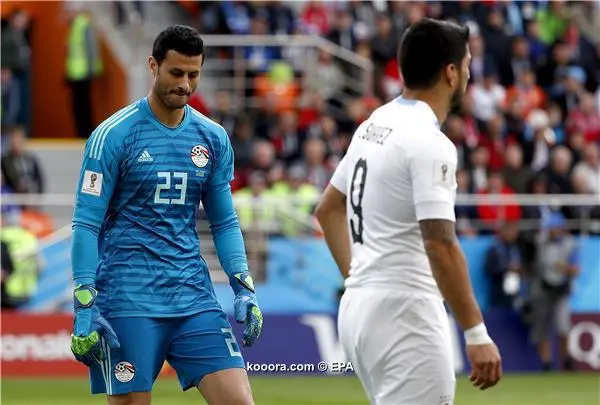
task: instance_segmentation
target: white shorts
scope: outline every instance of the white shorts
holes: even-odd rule
[[[339,339],[347,358],[351,363],[365,390],[372,405],[453,405],[456,382],[453,361],[449,319],[441,299],[434,296],[412,294],[382,289],[351,288],[346,290],[341,300],[338,318]]]

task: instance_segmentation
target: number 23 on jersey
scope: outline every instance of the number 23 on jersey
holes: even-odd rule
[[[157,184],[154,197],[154,204],[170,204],[181,205],[185,204],[188,176],[187,172],[157,172]],[[173,198],[166,197],[165,195],[171,195]],[[170,191],[175,189],[175,192]]]

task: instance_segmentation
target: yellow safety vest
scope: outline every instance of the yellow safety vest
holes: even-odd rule
[[[290,214],[298,213],[300,217],[310,214],[319,192],[315,187],[309,184],[303,184],[296,190],[292,190],[285,182],[276,182],[272,188],[272,195],[281,198],[280,207],[284,212],[279,214],[279,218],[282,228],[283,234],[288,237],[299,236],[305,226],[296,219],[286,215],[285,211],[292,213]]]
[[[274,212],[273,208],[268,201],[260,201],[260,197],[256,197],[254,197],[250,188],[245,188],[237,191],[233,194],[235,201],[240,204],[236,206],[236,210],[241,229],[244,230],[257,229],[267,231],[273,227],[274,223]],[[268,199],[271,194],[269,190],[265,190],[261,196]],[[258,202],[254,201],[257,198]]]
[[[74,81],[84,79],[90,77],[90,63],[94,63],[93,68],[93,74],[96,75],[102,73],[102,63],[99,53],[94,61],[90,61],[88,57],[88,52],[86,40],[86,31],[91,25],[89,17],[83,14],[77,16],[71,24],[68,39],[68,53],[66,66],[67,78]]]
[[[29,297],[36,291],[38,276],[38,264],[35,253],[38,246],[38,241],[35,235],[26,229],[19,227],[5,227],[1,229],[1,239],[8,245],[8,249],[14,266],[13,272],[9,277],[5,284],[6,293],[13,298],[24,298]]]

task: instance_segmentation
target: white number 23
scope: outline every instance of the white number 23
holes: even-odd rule
[[[159,182],[156,187],[154,199],[154,203],[159,204],[172,204],[183,205],[185,202],[187,186],[187,172],[157,172]],[[164,190],[171,190],[172,184],[172,178],[173,180],[173,188],[179,191],[179,197],[175,198],[167,198],[161,197],[161,192]],[[180,179],[181,181],[176,183],[174,179]],[[160,179],[165,179],[161,183]]]

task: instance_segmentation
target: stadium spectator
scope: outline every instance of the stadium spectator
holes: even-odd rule
[[[474,223],[477,218],[477,210],[476,206],[470,205],[457,205],[455,208],[456,221],[457,225],[457,231],[460,236],[467,237],[476,236],[478,233]],[[459,169],[456,176],[457,182],[457,196],[467,196],[473,193],[470,176],[468,171],[464,169]]]
[[[478,206],[478,216],[486,225],[495,229],[505,221],[517,221],[521,219],[521,208],[516,201],[503,204],[484,204]],[[488,179],[488,184],[486,188],[477,193],[481,195],[495,195],[510,196],[516,194],[511,188],[505,184],[504,177],[500,171],[490,171]]]
[[[472,191],[475,192],[486,188],[488,184],[489,160],[490,158],[488,149],[483,146],[478,146],[473,152],[470,157],[470,174]]]
[[[565,231],[565,217],[559,213],[553,213],[544,225],[547,237],[541,238],[537,253],[535,277],[532,287],[532,307],[533,311],[532,340],[537,346],[544,370],[549,371],[553,366],[550,338],[555,327],[559,337],[559,356],[563,369],[572,369],[572,363],[568,354],[567,339],[570,327],[570,313],[568,300],[570,296],[572,281],[579,271],[579,260],[578,247],[575,239]]]
[[[18,90],[19,100],[16,116],[16,123],[29,128],[31,68],[31,47],[29,41],[30,15],[24,10],[20,9],[16,9],[9,15],[8,24],[1,32],[1,68],[10,71],[14,84]]]
[[[1,216],[9,218],[13,218],[9,221],[12,223],[19,223],[21,218],[21,207],[17,204],[8,203],[4,197],[3,202],[1,206]],[[0,172],[0,193],[1,197],[13,195],[15,193],[13,189],[7,184],[3,172]]]
[[[487,148],[489,156],[488,168],[492,170],[501,170],[504,165],[504,156],[506,147],[512,142],[511,136],[505,132],[505,127],[504,116],[501,114],[494,114],[485,124],[485,135],[480,142],[480,146]]]
[[[553,212],[554,208],[547,204],[543,203],[535,205],[526,205],[522,207],[522,220],[523,230],[521,233],[521,240],[524,264],[527,269],[533,269],[537,255],[538,241],[544,224]],[[544,195],[548,193],[548,179],[546,174],[541,173],[537,173],[530,183],[528,190],[532,195]]]
[[[477,83],[473,84],[470,90],[473,100],[473,114],[476,119],[483,122],[490,120],[495,114],[502,111],[505,104],[506,96],[506,91],[504,87],[498,83],[497,70],[495,66],[488,64],[484,69],[484,76],[481,84]]]
[[[330,13],[327,6],[321,1],[310,1],[305,4],[300,16],[300,21],[302,25],[302,31],[307,34],[323,36],[330,30]]]
[[[600,194],[600,144],[596,143],[591,143],[586,148],[584,152],[583,160],[576,164],[573,170],[573,176],[576,176],[581,184],[579,189],[588,190],[589,193],[596,194]]]
[[[340,96],[345,84],[343,71],[335,62],[331,54],[324,51],[319,51],[316,63],[311,65],[307,70],[304,79],[305,90],[316,92],[326,101],[332,101]]]
[[[514,82],[526,72],[534,70],[535,63],[532,59],[530,49],[530,45],[526,37],[521,36],[517,36],[512,39],[510,59],[508,61],[505,65],[501,77],[501,84],[506,87],[510,87]],[[535,83],[535,77],[534,79],[534,85]]]
[[[546,109],[548,115],[549,123],[549,128],[554,134],[554,139],[557,144],[564,144],[567,140],[567,133],[565,127],[565,120],[564,122],[562,111],[559,105],[553,102],[550,102]]]
[[[264,140],[256,140],[253,144],[253,149],[252,147],[250,165],[236,169],[235,177],[232,185],[232,189],[235,190],[246,187],[248,184],[249,177],[253,172],[258,171],[263,173],[269,170],[275,162],[275,149],[271,142]]]
[[[304,140],[304,135],[298,129],[298,118],[296,113],[292,111],[284,112],[279,118],[279,121],[276,127],[271,132],[270,137],[276,152],[276,158],[289,164],[301,157],[302,151],[302,144]]]
[[[255,93],[256,97],[274,105],[274,113],[279,114],[283,112],[295,110],[297,103],[297,98],[300,92],[299,86],[295,78],[293,68],[288,62],[282,61],[277,61],[270,64],[267,73],[258,75],[255,80]]]
[[[19,116],[21,108],[21,96],[19,84],[14,77],[12,71],[7,68],[2,68],[0,72],[1,96],[1,121],[3,129],[12,126],[18,125],[19,121]]]
[[[304,144],[303,159],[297,162],[298,167],[302,167],[307,176],[305,180],[321,191],[325,189],[334,171],[327,161],[326,148],[325,142],[320,138],[314,137],[307,140]]]
[[[551,93],[554,101],[560,106],[564,116],[567,117],[570,112],[579,106],[580,99],[585,92],[585,88],[584,87],[587,75],[581,67],[577,66],[572,66],[568,67],[563,67],[556,70],[556,79]]]
[[[335,165],[341,159],[345,151],[345,147],[343,144],[343,138],[338,135],[338,126],[335,120],[330,116],[326,114],[323,114],[316,123],[309,127],[307,137],[311,138],[316,137],[320,138],[325,142],[326,152],[326,156],[331,159],[332,162],[336,161]]]
[[[87,12],[76,12],[71,15],[67,45],[68,50],[66,58],[66,79],[71,89],[71,109],[77,135],[81,138],[86,139],[91,135],[94,127],[92,108],[92,82],[103,73],[103,67],[99,41],[90,16]]]
[[[521,288],[521,278],[525,272],[518,243],[519,231],[518,223],[509,221],[503,224],[496,236],[495,240],[486,253],[485,264],[485,271],[488,277],[490,290],[490,307],[496,308],[515,309],[515,300],[519,295]]]
[[[289,203],[278,204],[278,213],[277,217],[280,225],[282,235],[288,237],[297,237],[306,232],[306,223],[313,224],[310,220],[307,221],[308,216],[312,213],[320,191],[314,186],[305,182],[307,175],[304,168],[300,166],[292,166],[289,170],[286,178],[274,183],[271,187],[270,195],[282,201],[289,201]]]
[[[231,141],[235,156],[235,162],[236,170],[240,170],[250,165],[252,158],[252,152],[254,148],[255,139],[253,137],[253,127],[251,118],[247,115],[244,114],[237,117],[234,129],[231,133],[232,137]]]
[[[2,156],[1,167],[2,173],[7,185],[16,193],[28,193],[39,194],[43,193],[45,184],[42,169],[35,155],[25,149],[26,137],[24,127],[14,127],[10,134],[10,143],[8,151]]]
[[[143,1],[135,0],[130,1],[114,1],[116,23],[119,25],[127,25],[132,23],[137,24],[145,22],[145,7]]]
[[[379,82],[381,77],[386,63],[396,55],[399,39],[395,34],[391,20],[389,16],[384,13],[377,15],[374,35],[372,36],[370,45],[371,51],[371,59],[374,63],[375,67],[374,78],[377,84]]]
[[[467,143],[471,148],[477,146],[481,138],[481,132],[479,126],[475,117],[474,116],[474,101],[472,93],[467,93],[463,98],[463,102],[460,111],[460,115],[463,119],[464,123],[464,136]]]
[[[524,142],[524,137],[526,130],[526,125],[523,112],[523,101],[517,98],[514,98],[507,103],[507,109],[505,115],[505,129],[507,133],[512,135],[515,139],[522,143]]]
[[[546,62],[547,56],[548,46],[541,40],[540,33],[539,24],[534,20],[530,21],[526,24],[526,36],[530,52],[530,56],[536,67],[542,65]]]
[[[495,61],[497,68],[501,69],[505,62],[510,60],[511,40],[506,31],[505,18],[501,7],[492,7],[488,12],[485,24],[481,25],[481,32],[486,44],[486,52],[490,54]],[[495,72],[498,74],[501,72]]]
[[[486,66],[492,66],[495,62],[492,56],[485,52],[485,44],[483,38],[478,35],[472,35],[469,39],[469,49],[471,53],[471,63],[470,70],[471,74],[470,79],[470,83],[482,83],[484,78],[484,74]]]
[[[357,44],[357,39],[353,27],[352,15],[346,9],[340,9],[333,13],[332,26],[327,31],[325,37],[335,44],[349,50],[354,50]]]
[[[572,154],[570,150],[563,146],[558,146],[551,151],[550,164],[545,170],[548,174],[549,183],[548,188],[549,193],[554,194],[568,194],[572,193],[572,188],[570,180],[570,176],[573,160]]]
[[[506,96],[506,103],[508,105],[515,100],[520,100],[521,113],[524,118],[526,118],[532,110],[544,108],[546,101],[546,96],[541,87],[536,84],[536,80],[535,73],[531,70],[525,68],[517,76],[515,84],[508,88]]]
[[[238,112],[237,106],[232,102],[231,95],[228,91],[218,91],[215,98],[215,105],[211,113],[211,118],[221,125],[226,130],[228,134],[232,134],[234,131],[236,119]]]
[[[578,133],[583,133],[586,143],[590,143],[595,142],[600,143],[600,113],[598,113],[593,95],[589,93],[583,93],[579,101],[578,107],[572,109],[567,116],[567,130],[569,134]]]
[[[286,2],[280,1],[273,1],[266,4],[270,25],[270,32],[275,35],[282,35],[291,34],[296,31],[297,25],[294,13],[290,6]]]
[[[580,30],[582,35],[594,45],[597,47],[600,46],[600,14],[597,9],[597,4],[593,1],[578,1],[571,4],[571,12],[572,20]]]
[[[503,176],[507,185],[518,194],[527,194],[530,183],[532,180],[535,173],[531,168],[523,165],[523,153],[521,147],[517,144],[511,144],[506,147],[504,159],[505,164],[502,170]]]
[[[239,205],[236,210],[242,230],[247,231],[253,229],[265,230],[268,220],[272,220],[271,210],[265,207],[265,202],[260,199],[265,197],[268,191],[268,184],[264,173],[260,171],[256,171],[249,175],[248,182],[248,186],[239,190],[234,193],[236,200]]]
[[[545,43],[549,45],[553,43],[564,34],[567,28],[570,17],[569,9],[565,6],[565,2],[561,0],[548,2],[548,7],[538,10],[536,16],[536,20],[540,27],[540,39]]]
[[[550,151],[555,142],[555,136],[550,126],[550,120],[547,113],[543,110],[534,110],[529,115],[527,122],[527,127],[525,137],[523,144],[524,158],[525,162],[530,165],[533,170],[538,171],[542,170],[547,167],[550,157]]]
[[[472,145],[469,145],[465,137],[464,130],[465,124],[463,118],[457,115],[450,114],[446,120],[445,125],[445,133],[454,144],[456,148],[458,157],[458,170],[462,169],[467,161],[468,163],[472,149]]]
[[[7,282],[8,280],[14,272],[14,267],[9,248],[8,244],[3,241],[0,241],[1,246],[0,259],[1,257],[0,290],[0,304],[2,309],[13,308],[13,304],[11,301],[6,289]]]
[[[2,300],[4,307],[18,308],[27,303],[32,296],[36,291],[39,272],[42,264],[39,260],[38,253],[38,240],[34,233],[29,230],[22,227],[19,222],[15,222],[18,218],[3,215],[1,219],[2,225],[0,236],[3,247],[7,250],[2,252],[3,256],[7,252],[7,262],[3,257],[2,264],[3,294],[5,294]]]

